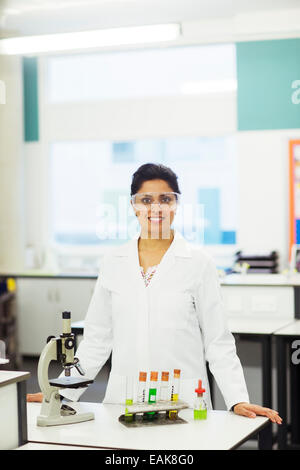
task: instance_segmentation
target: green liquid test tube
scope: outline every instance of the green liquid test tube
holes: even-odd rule
[[[157,386],[158,372],[154,372],[152,371],[150,375],[150,385],[149,389],[148,402],[151,403],[156,403],[157,390]]]
[[[151,403],[156,403],[156,401],[157,389],[155,388],[150,388],[149,391],[149,395],[148,402]]]
[[[158,372],[154,372],[152,371],[150,375],[150,383],[148,399],[148,403],[152,404],[156,403],[157,391],[157,386]],[[155,412],[147,412],[147,416],[149,420],[150,419],[154,418],[155,414]]]

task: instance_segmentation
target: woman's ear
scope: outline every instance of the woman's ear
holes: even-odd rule
[[[137,213],[134,208],[131,200],[130,203],[131,205],[135,216],[137,217]]]

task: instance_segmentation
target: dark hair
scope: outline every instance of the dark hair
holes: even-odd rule
[[[177,180],[177,176],[170,168],[160,164],[151,163],[147,163],[139,167],[132,177],[131,192],[131,196],[137,193],[144,182],[149,180],[160,179],[166,181],[172,189],[174,193],[175,192],[180,194],[180,192]]]

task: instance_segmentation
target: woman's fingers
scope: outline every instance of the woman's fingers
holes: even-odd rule
[[[240,403],[235,406],[234,411],[237,414],[249,417],[249,418],[253,418],[259,415],[268,417],[273,423],[281,424],[282,423],[282,419],[279,415],[277,411],[275,410],[257,405],[254,405],[246,403]]]
[[[269,418],[272,422],[279,424],[283,423],[282,422],[282,418],[279,415],[277,411],[266,407],[262,407],[258,405],[252,405],[253,408],[255,412],[259,415],[265,416]]]

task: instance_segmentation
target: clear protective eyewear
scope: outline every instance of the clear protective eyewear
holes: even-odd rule
[[[134,194],[131,198],[132,203],[135,208],[145,209],[151,208],[152,205],[157,204],[161,207],[169,208],[170,209],[175,208],[178,204],[180,199],[180,195],[175,192],[149,192],[145,193],[138,193]]]

